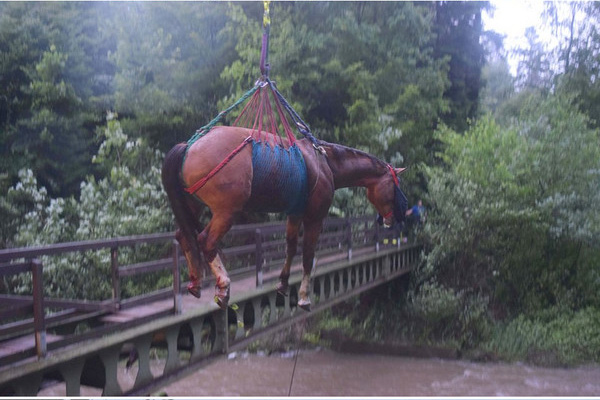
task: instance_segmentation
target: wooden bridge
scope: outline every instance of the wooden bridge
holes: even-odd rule
[[[273,333],[308,315],[296,306],[301,276],[300,260],[293,266],[289,297],[276,294],[275,283],[285,255],[285,224],[276,223],[235,226],[229,233],[224,253],[232,281],[230,306],[227,312],[220,310],[212,300],[214,282],[207,275],[202,299],[197,299],[186,294],[181,272],[186,273],[185,262],[172,233],[158,234],[27,248],[0,250],[0,297],[0,396],[35,396],[47,385],[59,385],[65,396],[80,396],[83,388],[92,388],[102,396],[144,395],[173,381],[191,369],[195,369],[221,355],[244,347],[263,336]],[[316,268],[312,276],[313,314],[410,272],[420,258],[421,246],[402,244],[393,231],[379,228],[373,216],[360,218],[326,220],[317,251]],[[50,298],[44,295],[44,263],[72,254],[86,254],[90,252],[104,254],[108,264],[106,274],[112,288],[112,297],[101,300]],[[123,298],[123,281],[146,277],[149,273],[152,278],[168,277],[169,285],[143,295]],[[170,255],[120,266],[120,255],[137,254],[143,248],[148,253]],[[6,281],[16,276],[31,281],[31,292],[26,295],[11,293]],[[128,381],[123,377],[127,361],[136,360],[128,373],[135,370],[135,380]]]

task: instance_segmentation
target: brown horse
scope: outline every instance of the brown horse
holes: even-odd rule
[[[201,253],[216,278],[216,289],[215,300],[223,309],[228,305],[230,280],[217,251],[217,244],[231,227],[236,214],[245,211],[280,212],[285,210],[286,190],[270,190],[266,187],[253,190],[253,176],[261,166],[253,166],[253,147],[240,145],[252,135],[253,131],[245,128],[222,126],[215,128],[187,148],[185,143],[177,144],[165,157],[162,173],[163,184],[168,195],[178,226],[176,237],[186,257],[190,275],[188,291],[196,297],[200,297],[200,277]],[[280,293],[287,294],[291,263],[296,252],[300,225],[304,224],[303,259],[303,277],[299,293],[298,306],[310,310],[309,285],[316,244],[333,199],[334,191],[339,188],[359,186],[366,187],[368,199],[383,218],[384,224],[388,226],[404,218],[406,198],[400,208],[396,205],[399,189],[396,175],[404,169],[394,169],[386,163],[364,152],[339,145],[322,142],[318,148],[306,139],[296,141],[295,145],[301,152],[306,169],[306,200],[302,212],[288,215],[286,230],[286,257],[277,288]],[[207,227],[200,226],[199,218],[206,205],[213,214]],[[209,180],[191,195],[184,191],[212,173]],[[273,182],[281,178],[279,169],[275,168],[267,173]],[[237,148],[238,152],[217,172],[215,168]],[[283,149],[290,145],[283,138]]]

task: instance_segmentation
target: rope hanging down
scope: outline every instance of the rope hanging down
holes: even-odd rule
[[[260,67],[261,76],[256,82],[254,87],[247,92],[237,101],[226,109],[222,111],[210,122],[195,132],[188,142],[188,147],[211,130],[217,124],[221,122],[228,114],[250,98],[232,125],[252,129],[252,137],[255,141],[276,144],[286,147],[294,145],[296,138],[292,131],[292,125],[317,148],[319,147],[318,141],[312,134],[308,126],[278,90],[275,84],[269,77],[270,66],[268,62],[268,56],[270,25],[270,18],[269,1],[264,1],[263,28]],[[287,140],[288,145],[283,141],[284,135]]]

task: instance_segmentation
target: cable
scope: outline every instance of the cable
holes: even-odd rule
[[[288,394],[288,397],[291,397],[291,393],[293,384],[297,362],[298,356],[299,353],[301,340],[304,332],[307,316],[306,314],[303,319],[303,321],[299,339],[296,351],[293,370],[290,382]]]

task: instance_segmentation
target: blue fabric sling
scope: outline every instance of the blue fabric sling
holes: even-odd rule
[[[308,198],[307,179],[307,170],[302,153],[295,144],[286,149],[278,144],[272,147],[269,143],[252,141],[252,161],[253,169],[252,192],[272,195],[272,197],[280,200],[284,205],[282,210],[268,210],[273,212],[282,211],[289,215],[298,215],[304,212]]]

